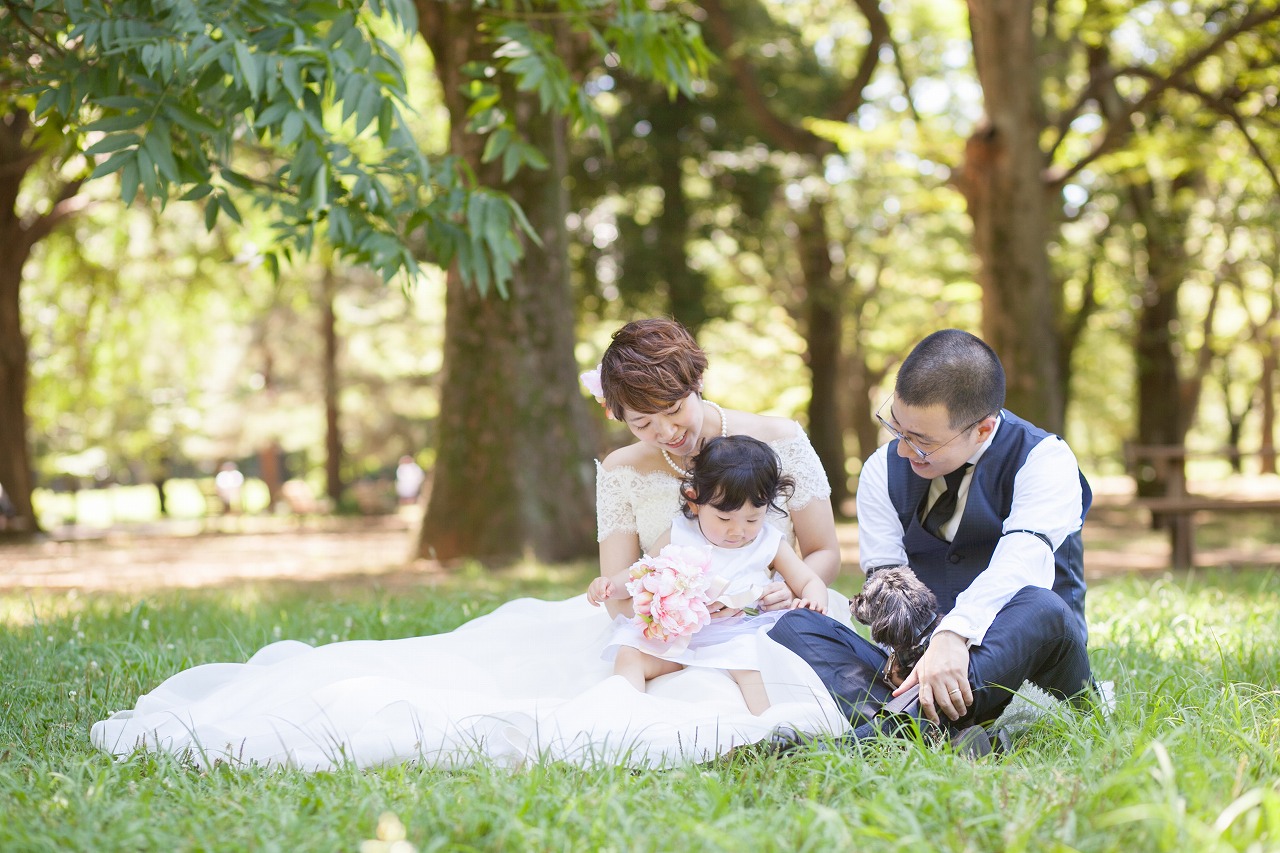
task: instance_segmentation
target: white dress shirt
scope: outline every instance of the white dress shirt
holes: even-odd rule
[[[1077,460],[1067,444],[1056,436],[1048,436],[1033,447],[1015,477],[1011,511],[1003,523],[1003,531],[1033,531],[1049,538],[1052,550],[1037,536],[1023,532],[1003,536],[997,544],[989,564],[957,598],[955,608],[940,621],[936,631],[949,630],[967,639],[970,646],[980,645],[995,615],[1024,586],[1052,587],[1055,576],[1054,552],[1068,536],[1080,529],[1083,499]],[[856,497],[859,534],[860,563],[864,571],[871,567],[908,564],[902,525],[888,493],[889,443],[878,448],[862,467]],[[961,520],[972,476],[972,468],[959,485],[956,512],[940,531],[945,539],[952,542]],[[967,461],[976,464],[989,447],[1004,418],[1000,418],[990,436]],[[926,504],[931,505],[945,488],[944,478],[938,476],[931,484]]]

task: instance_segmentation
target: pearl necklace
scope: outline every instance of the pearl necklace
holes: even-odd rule
[[[662,455],[670,467],[684,478],[691,476],[691,471],[686,470],[675,463],[671,456],[665,448],[660,448]],[[717,404],[706,399],[704,402],[711,406],[718,412],[720,419],[720,437],[727,437],[727,421],[723,409]]]

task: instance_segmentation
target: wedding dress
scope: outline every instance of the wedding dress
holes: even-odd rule
[[[583,595],[563,601],[517,599],[448,633],[394,640],[338,642],[317,647],[289,640],[269,644],[244,663],[209,663],[179,672],[139,699],[136,705],[92,726],[92,744],[123,758],[140,749],[178,754],[200,766],[221,762],[326,770],[347,764],[366,767],[413,761],[449,768],[484,761],[516,766],[533,760],[652,767],[708,760],[740,745],[761,741],[779,724],[810,734],[843,732],[849,725],[811,668],[795,654],[768,639],[763,629],[751,637],[772,707],[761,717],[750,714],[737,685],[725,671],[695,666],[651,681],[643,695],[613,671],[602,652],[615,627],[604,609],[591,606]],[[672,476],[598,469],[598,510],[601,538],[618,529],[634,529],[646,547],[668,528],[677,505],[678,483]],[[797,424],[797,436],[773,444],[798,486],[790,507],[798,508],[827,487],[816,456]],[[772,521],[789,534],[789,518]],[[831,615],[847,618],[847,601]]]

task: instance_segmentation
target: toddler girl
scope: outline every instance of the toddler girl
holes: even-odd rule
[[[765,521],[769,512],[782,513],[778,500],[790,494],[792,481],[780,473],[778,458],[769,445],[746,435],[713,438],[697,456],[692,470],[682,485],[684,504],[668,532],[652,545],[655,554],[668,544],[706,547],[710,552],[710,595],[726,605],[724,612],[682,644],[646,638],[637,624],[620,616],[605,654],[616,652],[615,670],[643,693],[647,680],[694,665],[728,670],[742,690],[748,708],[757,716],[770,706],[758,665],[757,643],[769,641],[757,635],[780,617],[782,611],[756,615],[748,604],[773,580],[770,572],[776,572],[796,597],[791,606],[824,612],[828,594],[825,584],[799,557],[777,527]],[[604,600],[628,598],[629,571],[594,579],[587,590],[588,600],[598,607]]]

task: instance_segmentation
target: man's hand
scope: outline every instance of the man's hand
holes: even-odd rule
[[[940,631],[933,636],[927,649],[912,671],[892,695],[898,696],[917,683],[920,685],[919,700],[922,716],[936,724],[940,723],[939,710],[952,722],[965,714],[973,703],[972,689],[968,679],[969,654],[966,639],[950,631]]]
[[[759,600],[759,606],[762,611],[789,609],[793,607],[794,594],[785,582],[777,581],[768,585]]]

